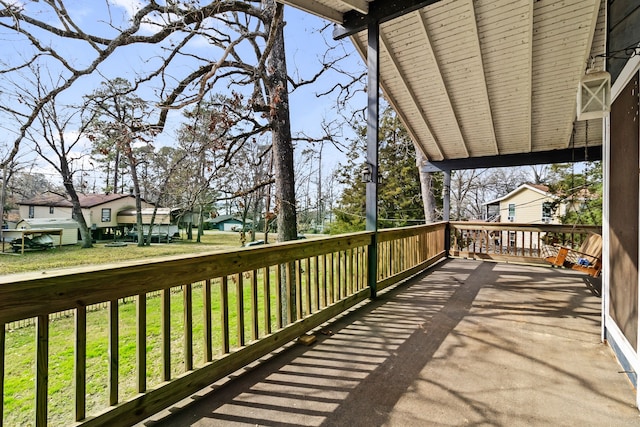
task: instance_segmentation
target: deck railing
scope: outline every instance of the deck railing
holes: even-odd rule
[[[288,343],[369,297],[367,258],[375,233],[363,232],[334,237],[247,248],[225,252],[137,261],[122,264],[5,276],[0,278],[0,393],[3,397],[0,425],[89,425],[112,425],[139,421],[209,385]],[[445,223],[431,225],[380,231],[377,235],[377,288],[381,289],[420,271],[444,256]],[[7,325],[32,318],[36,326],[12,330]],[[33,371],[33,383],[18,383],[25,369]],[[59,317],[55,314],[70,310],[72,318]]]
[[[489,259],[506,262],[545,263],[544,257],[552,255],[553,250],[557,245],[570,247],[577,249],[589,233],[596,233],[601,234],[601,226],[537,224],[497,223],[477,222],[450,222],[451,256],[479,259]]]

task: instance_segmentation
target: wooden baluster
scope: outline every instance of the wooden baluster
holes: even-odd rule
[[[118,300],[111,300],[109,303],[109,352],[109,374],[108,390],[109,394],[109,405],[114,406],[118,403],[119,385],[119,327],[118,323],[119,313],[119,309]]]
[[[43,427],[47,425],[48,403],[48,358],[49,336],[49,319],[48,315],[37,315],[36,334],[36,375],[35,390],[36,418],[35,425],[38,427]]]
[[[236,295],[237,327],[237,331],[238,345],[241,347],[245,345],[245,329],[244,306],[244,298],[243,279],[243,275],[240,273],[236,275]]]
[[[264,329],[266,334],[270,334],[272,332],[271,321],[271,309],[270,274],[270,267],[264,267],[263,272],[263,283],[264,305]]]
[[[306,296],[306,305],[307,315],[313,314],[312,307],[312,298],[311,275],[311,259],[306,257],[305,266],[305,274]]]
[[[288,324],[293,323],[297,318],[297,313],[299,310],[299,305],[297,301],[299,297],[299,293],[297,290],[297,284],[291,281],[296,281],[295,272],[291,270],[295,268],[295,262],[289,262],[285,264],[286,284],[286,289],[287,301],[286,299],[288,318]]]
[[[161,297],[161,323],[162,355],[163,371],[162,375],[163,381],[169,381],[171,378],[171,324],[170,320],[171,314],[171,289],[167,288],[162,290]]]
[[[203,319],[204,325],[203,330],[204,360],[205,363],[212,361],[213,357],[212,352],[212,321],[211,288],[211,279],[206,279],[202,287],[203,309]]]
[[[146,390],[146,294],[137,294],[136,325],[136,355],[137,377],[137,393],[144,393]]]
[[[348,294],[350,295],[354,293],[354,282],[355,278],[354,259],[354,249],[349,249],[348,253],[349,253],[348,261],[349,265],[348,266],[349,272],[348,277]]]
[[[280,265],[275,265],[276,282],[275,287],[276,295],[276,299],[277,317],[276,315],[277,325],[278,329],[281,329],[284,325],[282,313],[283,313],[283,308],[282,293],[280,289],[282,285],[282,269]]]
[[[330,304],[329,294],[328,281],[327,258],[327,254],[321,255],[322,271],[322,279],[324,294],[323,293],[324,303],[325,308]]]
[[[221,328],[221,333],[223,353],[227,355],[230,351],[230,339],[229,316],[229,305],[228,282],[228,276],[223,276],[221,281],[220,288],[220,294]]]
[[[327,271],[327,267],[328,267],[329,277],[329,285],[330,299],[330,303],[332,304],[336,301],[335,294],[334,268],[334,254],[333,252],[329,254],[328,253],[329,261],[329,265],[325,267],[325,271]]]
[[[296,288],[295,292],[296,298],[295,297],[296,305],[296,319],[301,319],[303,316],[303,305],[302,301],[303,297],[302,292],[303,287],[302,284],[302,260],[296,260],[295,263],[296,274],[295,277],[295,288]]]
[[[337,296],[337,301],[341,300],[343,296],[342,291],[342,278],[341,263],[342,253],[343,252],[339,251],[335,254],[337,255],[336,264],[336,274]]]
[[[183,343],[184,347],[184,362],[185,372],[193,370],[193,304],[192,285],[183,285],[183,312],[184,320],[183,324],[184,328],[184,339]]]
[[[77,307],[75,315],[75,337],[76,341],[75,346],[75,417],[76,421],[80,421],[86,417],[86,350],[87,338],[86,307]]]
[[[251,273],[251,313],[252,319],[251,326],[252,340],[257,340],[259,336],[259,326],[258,303],[258,271],[254,269]]]
[[[317,311],[321,310],[322,306],[321,299],[321,294],[320,290],[321,286],[320,279],[320,271],[319,256],[316,255],[314,258],[314,281],[315,287],[314,287],[316,306]]]

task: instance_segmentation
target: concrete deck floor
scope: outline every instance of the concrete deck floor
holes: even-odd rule
[[[608,346],[600,342],[600,299],[586,286],[583,275],[566,270],[450,259],[430,271],[380,296],[378,300],[341,317],[318,333],[318,342],[309,347],[295,344],[240,374],[232,381],[222,382],[141,424],[148,426],[565,426],[640,426],[640,413],[634,406],[635,392]]]

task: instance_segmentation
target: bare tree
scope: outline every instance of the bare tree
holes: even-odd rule
[[[283,5],[274,0],[210,1],[175,0],[164,2],[143,2],[121,20],[123,10],[110,1],[90,3],[94,13],[100,13],[105,19],[99,22],[89,22],[74,15],[75,9],[68,7],[69,0],[47,1],[28,1],[0,0],[0,29],[15,38],[14,51],[3,51],[4,60],[0,64],[0,74],[15,87],[25,87],[24,71],[30,66],[45,66],[56,73],[58,79],[45,90],[36,105],[25,108],[19,104],[21,93],[13,89],[10,95],[0,100],[0,113],[16,121],[15,138],[7,148],[9,160],[17,153],[21,142],[46,104],[77,94],[81,86],[100,75],[100,81],[123,77],[131,81],[131,89],[156,108],[153,116],[145,125],[145,131],[161,132],[173,115],[172,111],[196,104],[208,93],[233,88],[246,96],[249,107],[261,115],[271,133],[275,181],[275,194],[279,241],[290,240],[297,237],[292,145],[289,111],[289,85],[292,81],[288,75],[285,55]],[[127,128],[132,138],[142,129]],[[323,64],[317,73],[325,72],[332,64]]]
[[[31,128],[27,131],[27,136],[33,143],[35,152],[58,172],[62,180],[66,193],[72,205],[72,216],[78,223],[83,248],[92,248],[92,236],[83,214],[78,192],[74,180],[74,175],[83,171],[78,169],[78,163],[81,158],[87,156],[80,147],[84,129],[89,121],[84,120],[79,131],[70,131],[69,128],[75,126],[74,120],[77,110],[66,115],[59,114],[55,103],[51,101],[43,106],[38,116],[39,129]]]
[[[129,21],[118,21],[110,3],[103,4],[109,19],[99,29],[84,25],[72,16],[64,1],[32,3],[19,3],[3,0],[0,4],[0,27],[19,35],[24,46],[21,62],[7,64],[0,72],[8,76],[30,64],[45,62],[60,69],[59,81],[42,94],[40,101],[30,109],[18,111],[7,104],[0,107],[21,120],[12,151],[17,152],[20,142],[45,104],[60,97],[83,77],[98,73],[119,58],[118,54],[128,52],[132,46],[149,46],[149,55],[140,54],[142,66],[132,78],[132,91],[153,89],[158,107],[155,123],[147,124],[158,132],[163,129],[170,111],[197,102],[218,86],[246,88],[250,94],[249,104],[253,110],[262,113],[272,133],[279,240],[289,240],[297,237],[293,175],[293,152],[289,116],[288,85],[291,80],[287,74],[283,29],[283,6],[274,0],[250,1],[211,1],[201,5],[190,1],[172,1],[162,5],[151,1],[135,11]],[[65,40],[72,40],[79,46],[83,45],[89,60],[77,61],[75,51],[67,52],[61,46]],[[205,56],[193,49],[193,44],[202,40],[211,47],[211,54]],[[184,61],[190,61],[191,67],[183,67]]]

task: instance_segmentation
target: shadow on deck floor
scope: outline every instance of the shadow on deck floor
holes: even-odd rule
[[[635,393],[609,347],[600,342],[600,300],[585,282],[583,276],[566,270],[450,259],[422,275],[379,296],[376,301],[349,313],[324,327],[315,344],[309,347],[296,344],[257,364],[224,384],[217,384],[184,402],[140,424],[146,426],[455,426],[465,425],[510,426],[640,426],[640,414],[635,407]]]

